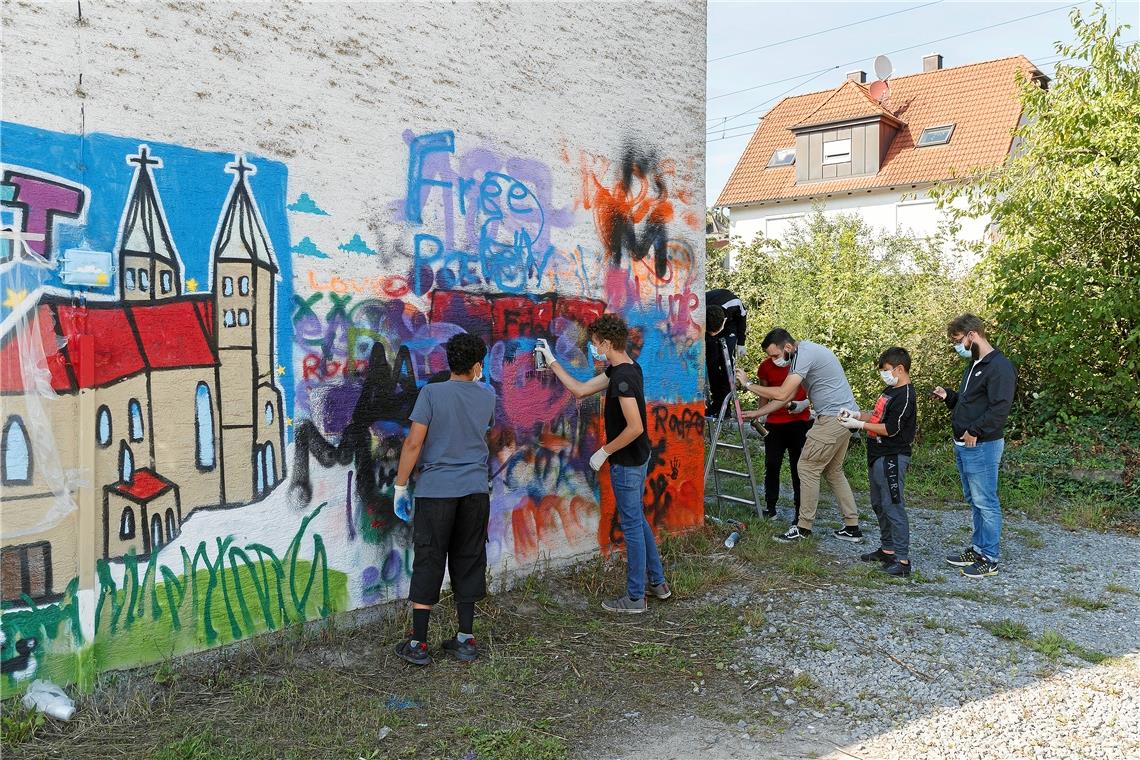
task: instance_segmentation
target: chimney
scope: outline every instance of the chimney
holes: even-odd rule
[[[850,72],[846,75],[847,80],[861,84],[865,84],[867,80],[867,76],[866,71],[860,70]]]
[[[943,58],[941,54],[933,53],[923,57],[923,73],[940,70],[943,68]]]

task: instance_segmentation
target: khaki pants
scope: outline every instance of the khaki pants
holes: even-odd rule
[[[852,432],[840,424],[835,416],[822,416],[817,419],[808,433],[798,462],[801,496],[798,527],[811,530],[818,506],[821,476],[825,477],[836,497],[846,526],[857,526],[859,521],[853,493],[843,470],[843,466]]]

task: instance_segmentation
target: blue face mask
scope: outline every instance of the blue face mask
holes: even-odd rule
[[[592,342],[588,342],[589,357],[592,362],[605,362],[605,357],[597,352],[597,350]]]
[[[972,358],[972,354],[971,349],[965,346],[965,340],[955,345],[955,350],[962,358],[967,359]]]

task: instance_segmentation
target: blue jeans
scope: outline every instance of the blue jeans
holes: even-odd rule
[[[651,584],[657,585],[665,582],[663,567],[653,533],[644,513],[643,498],[648,466],[648,462],[639,466],[610,465],[610,477],[620,523],[624,536],[628,563],[627,590],[629,597],[635,601],[644,597],[647,572]]]
[[[964,500],[971,506],[973,520],[972,549],[995,563],[1000,559],[999,541],[1002,525],[1002,516],[998,493],[998,481],[999,467],[1004,447],[1004,438],[994,441],[980,442],[973,448],[955,445],[956,462],[962,484]]]

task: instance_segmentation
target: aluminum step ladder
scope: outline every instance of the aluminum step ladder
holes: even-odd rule
[[[720,340],[729,379],[730,392],[723,401],[715,422],[706,427],[709,443],[709,447],[705,467],[705,484],[712,476],[718,512],[723,502],[735,503],[752,506],[761,518],[763,514],[759,492],[753,471],[749,438],[750,425],[744,423],[737,393],[734,365],[725,342]],[[745,478],[750,482],[752,500],[721,492],[721,476],[732,478]],[[720,467],[716,457],[720,448],[743,453],[745,472]],[[730,412],[735,416],[735,429],[739,434],[739,444],[722,439],[727,421],[730,429],[734,422],[726,419]]]

